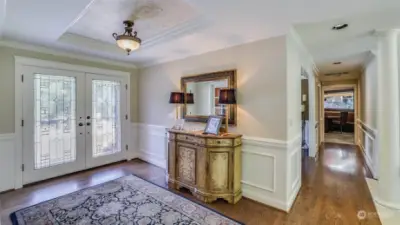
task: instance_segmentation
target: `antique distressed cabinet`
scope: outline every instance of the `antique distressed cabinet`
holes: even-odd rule
[[[189,132],[172,130],[168,130],[168,178],[169,185],[176,189],[184,187],[190,190],[195,197],[205,202],[212,202],[219,198],[227,200],[230,203],[235,203],[240,200],[242,195],[241,184],[241,150],[242,142],[241,135],[234,134],[230,134],[223,136],[205,135],[200,132]]]

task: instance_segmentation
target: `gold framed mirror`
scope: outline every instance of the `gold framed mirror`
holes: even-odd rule
[[[187,76],[181,78],[181,90],[185,95],[185,103],[182,108],[182,114],[185,121],[194,122],[202,122],[206,123],[209,116],[213,115],[225,117],[226,113],[225,111],[227,107],[224,105],[219,104],[219,89],[230,88],[236,89],[236,70],[229,70],[227,71],[216,72],[197,75]],[[236,125],[236,105],[231,105],[229,108],[228,119],[228,123],[232,125]]]

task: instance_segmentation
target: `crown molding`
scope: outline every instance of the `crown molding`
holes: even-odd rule
[[[142,43],[141,48],[145,49],[159,44],[160,43],[167,43],[167,42],[175,39],[184,35],[190,34],[199,29],[202,28],[208,24],[208,20],[203,16],[199,16],[187,21],[177,25],[163,32],[159,33],[147,40]]]
[[[0,46],[8,47],[17,49],[30,51],[58,56],[65,57],[93,62],[105,64],[110,65],[117,66],[130,69],[137,69],[138,67],[132,63],[118,61],[92,56],[76,53],[69,52],[52,48],[35,45],[14,41],[4,40],[0,40]]]

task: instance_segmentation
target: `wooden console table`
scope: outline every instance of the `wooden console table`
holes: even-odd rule
[[[200,132],[189,132],[173,130],[168,130],[168,172],[167,179],[170,186],[176,189],[183,187],[189,189],[195,197],[207,203],[212,202],[220,198],[224,199],[233,204],[240,200],[242,196],[241,183],[241,148],[242,142],[241,135],[235,134],[229,134],[225,136],[205,135]]]

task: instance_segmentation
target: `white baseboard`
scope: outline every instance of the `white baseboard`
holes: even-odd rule
[[[160,157],[156,154],[155,153],[151,153],[144,151],[140,151],[136,158],[138,158],[149,163],[159,167],[163,169],[165,169],[167,168],[166,164],[166,159],[162,157]]]
[[[301,188],[301,180],[299,179],[296,183],[295,187],[292,193],[289,198],[289,199],[288,203],[287,201],[286,210],[284,211],[289,212],[293,205],[299,192]]]
[[[287,205],[285,202],[275,197],[271,197],[269,190],[265,190],[258,188],[253,187],[249,185],[245,184],[242,183],[242,195],[247,198],[251,199],[260,203],[276,208],[281,210],[286,211]]]

